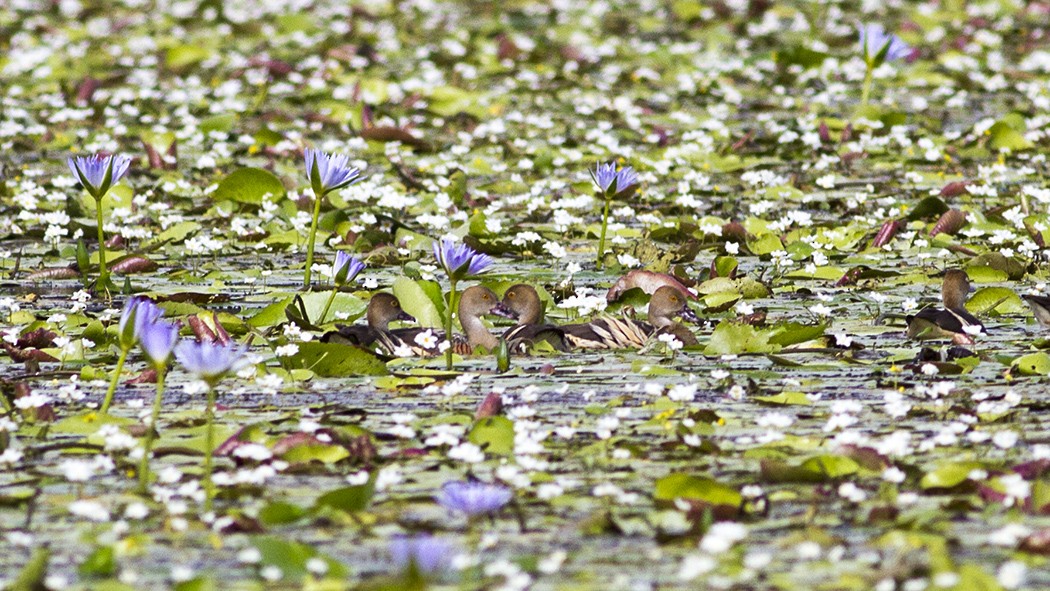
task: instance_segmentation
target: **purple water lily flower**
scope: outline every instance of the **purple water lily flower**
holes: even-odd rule
[[[433,253],[439,265],[445,270],[449,277],[457,280],[480,274],[493,264],[494,260],[490,256],[479,253],[469,246],[465,244],[446,239],[442,239],[434,242]]]
[[[346,155],[336,154],[329,154],[319,150],[308,148],[304,152],[306,174],[317,197],[342,188],[360,180],[360,170],[349,165],[349,159]]]
[[[140,336],[144,326],[158,320],[164,312],[149,299],[141,296],[136,296],[128,299],[122,311],[118,326],[119,337],[122,348],[130,349]]]
[[[468,516],[473,516],[494,513],[509,503],[513,496],[512,490],[504,486],[475,481],[454,481],[445,483],[436,499],[440,505],[450,510],[464,513]]]
[[[614,163],[597,163],[595,170],[588,170],[594,183],[606,197],[625,196],[636,189],[639,181],[638,174],[629,166],[617,169]]]
[[[881,24],[875,23],[866,25],[857,25],[860,46],[864,53],[865,60],[875,65],[880,65],[886,61],[893,61],[907,57],[911,52],[911,48],[895,34],[887,33]]]
[[[127,173],[132,159],[126,156],[118,155],[104,156],[100,154],[89,156],[68,157],[67,163],[74,176],[96,200],[100,200],[108,191],[110,187],[118,182]]]
[[[139,345],[147,359],[156,367],[166,365],[172,354],[178,340],[179,328],[177,324],[162,320],[157,320],[142,326],[138,333]]]
[[[411,537],[399,536],[392,538],[390,542],[389,551],[393,564],[400,570],[405,570],[413,563],[420,572],[427,574],[434,574],[447,570],[451,565],[451,561],[457,550],[454,544],[446,539],[425,535]]]
[[[246,364],[246,347],[231,343],[224,345],[220,343],[204,343],[193,340],[183,340],[176,345],[174,351],[176,358],[188,372],[213,385],[230,372],[238,369]]]
[[[366,267],[365,263],[355,257],[344,251],[337,251],[333,268],[334,272],[333,274],[334,280],[337,285],[345,285],[357,277]]]

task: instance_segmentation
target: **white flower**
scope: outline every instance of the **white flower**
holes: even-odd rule
[[[1017,432],[1010,430],[998,431],[993,437],[992,441],[995,446],[1005,450],[1011,448],[1019,441],[1019,436]]]
[[[1005,589],[1010,590],[1017,589],[1025,584],[1027,577],[1027,567],[1023,562],[1012,560],[1002,564],[997,571],[997,580]]]
[[[417,334],[414,339],[414,343],[426,349],[434,349],[438,344],[438,339],[434,334],[432,329],[428,329]]]
[[[698,387],[696,384],[680,384],[672,386],[668,391],[667,395],[670,400],[677,402],[689,402],[694,400]]]
[[[100,522],[110,521],[110,513],[103,505],[95,501],[89,500],[78,500],[70,503],[67,508],[71,514],[93,521]]]
[[[484,461],[485,455],[479,446],[468,442],[463,442],[449,450],[448,454],[448,458],[462,461],[466,463],[478,463]]]
[[[746,527],[740,524],[732,522],[719,522],[712,525],[705,534],[700,543],[700,549],[711,554],[720,554],[729,550],[732,546],[746,537],[747,533]]]
[[[691,581],[714,570],[717,566],[717,561],[709,555],[703,554],[690,554],[684,558],[678,572],[678,578],[682,581]]]

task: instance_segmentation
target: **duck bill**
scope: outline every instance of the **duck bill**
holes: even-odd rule
[[[515,320],[520,316],[515,312],[506,306],[502,302],[498,302],[490,311],[491,314],[498,316]]]
[[[681,311],[679,315],[683,320],[694,323],[699,323],[700,319],[693,310],[689,306],[685,306]]]
[[[395,320],[406,322],[416,322],[416,318],[404,311],[400,311],[395,318]]]

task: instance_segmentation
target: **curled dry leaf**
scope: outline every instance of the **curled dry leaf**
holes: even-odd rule
[[[155,271],[159,266],[155,262],[141,255],[131,255],[121,259],[109,267],[111,272],[123,275],[127,275]]]
[[[892,220],[884,223],[873,240],[872,244],[872,248],[880,248],[891,241],[898,231],[905,227],[906,223],[902,220]]]
[[[942,233],[950,235],[954,235],[966,224],[967,216],[964,212],[956,209],[952,209],[942,214],[929,233],[930,238]]]
[[[28,274],[27,279],[31,281],[37,281],[80,278],[80,272],[76,269],[72,267],[61,267],[63,268],[44,269]]]
[[[491,392],[480,403],[475,413],[475,420],[493,417],[502,413],[503,404],[501,395],[495,392]]]
[[[662,286],[671,286],[690,299],[696,299],[695,295],[690,292],[687,287],[676,278],[668,274],[636,269],[621,277],[610,289],[607,294],[607,301],[611,302],[616,300],[625,292],[636,287],[648,294],[653,294]]]
[[[735,222],[728,222],[722,226],[722,237],[728,240],[733,240],[739,243],[743,243],[747,241],[748,237],[748,233],[742,224],[734,221]]]
[[[955,197],[964,194],[966,191],[966,185],[969,184],[965,181],[955,181],[947,184],[941,189],[940,194],[941,197]]]

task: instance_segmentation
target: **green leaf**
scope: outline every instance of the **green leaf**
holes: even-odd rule
[[[261,508],[258,515],[259,520],[265,525],[281,525],[295,522],[304,517],[308,513],[305,509],[297,505],[286,502],[276,501],[268,504]]]
[[[22,568],[17,577],[7,588],[8,591],[37,591],[45,589],[44,583],[47,573],[49,560],[51,553],[49,548],[44,545],[35,549],[32,555]]]
[[[99,546],[89,555],[84,560],[78,567],[79,574],[86,577],[104,577],[112,575],[116,572],[117,567],[114,549],[112,546]]]
[[[307,369],[322,377],[336,377],[378,375],[387,375],[388,371],[385,362],[371,352],[359,347],[336,343],[310,342],[299,343],[299,353],[283,359],[288,368]]]
[[[975,314],[987,314],[993,312],[1000,314],[1017,314],[1024,313],[1028,308],[1018,295],[1011,289],[1003,287],[986,287],[978,290],[965,305],[968,310]],[[1001,281],[1006,281],[1005,273]],[[1002,271],[993,271],[998,274]]]
[[[470,442],[481,447],[488,453],[500,455],[512,455],[514,447],[514,422],[505,417],[497,416],[478,420],[471,430],[468,437]]]
[[[1022,375],[1050,375],[1050,355],[1044,352],[1038,352],[1029,354],[1016,358],[1010,366]]]
[[[243,203],[258,205],[262,203],[265,196],[270,195],[270,201],[275,202],[282,198],[286,195],[286,191],[280,180],[272,173],[266,170],[257,168],[241,168],[228,175],[220,182],[218,187],[213,194],[213,200],[222,201],[228,200]]]
[[[984,465],[978,462],[955,462],[944,464],[932,471],[926,473],[920,481],[920,487],[925,490],[932,489],[950,489],[962,484],[968,480],[969,474],[975,470],[984,469]]]
[[[787,322],[776,325],[769,339],[770,343],[775,345],[786,346],[794,345],[812,340],[824,335],[827,325],[823,324],[813,325],[806,325],[795,322]]]
[[[330,508],[349,513],[357,513],[367,510],[370,505],[374,492],[374,481],[370,480],[367,484],[340,488],[324,494],[315,501],[314,510],[322,508]]]
[[[293,447],[281,455],[281,459],[293,464],[304,464],[314,462],[319,462],[325,464],[333,464],[342,460],[350,456],[349,450],[339,445],[317,444],[301,444]]]
[[[705,355],[717,355],[736,354],[748,352],[768,353],[778,351],[780,346],[769,342],[770,332],[759,330],[750,325],[723,320],[715,329],[704,351]]]
[[[319,553],[312,547],[302,543],[282,539],[275,536],[254,536],[250,542],[261,554],[260,564],[264,566],[274,566],[280,569],[282,574],[282,580],[286,581],[299,582],[307,576],[308,572],[306,565],[309,560],[315,557],[320,558],[327,563],[327,568],[326,578],[346,578],[347,570],[341,563]]]
[[[441,312],[433,299],[434,291],[440,292],[440,288],[434,290],[432,286],[434,282],[414,281],[404,276],[395,278],[392,290],[400,302],[402,309],[416,318],[420,326],[426,328],[441,328],[445,323]]]
[[[194,65],[207,59],[212,55],[212,50],[199,44],[189,43],[177,45],[168,49],[166,53],[165,60],[168,67],[174,69],[182,69],[186,67]]]
[[[778,394],[767,396],[757,396],[752,399],[757,402],[765,404],[778,406],[789,405],[802,405],[807,406],[813,404],[803,392],[782,392]]]
[[[655,500],[666,501],[672,501],[679,498],[699,501],[716,506],[720,505],[738,507],[743,503],[743,496],[735,489],[710,478],[690,475],[682,473],[672,473],[656,481],[653,496]]]
[[[51,425],[50,429],[52,433],[75,435],[90,435],[95,433],[104,425],[111,424],[121,426],[135,424],[135,420],[128,418],[102,414],[92,411],[68,416]]]
[[[989,146],[996,150],[1009,150],[1014,151],[1025,150],[1033,147],[1032,143],[1024,137],[1023,130],[1018,130],[1011,126],[1006,122],[1001,120],[993,124],[986,133],[990,136]]]
[[[747,242],[748,250],[756,256],[766,255],[775,251],[784,251],[784,246],[777,235],[771,233],[767,233],[759,236],[754,239]]]

